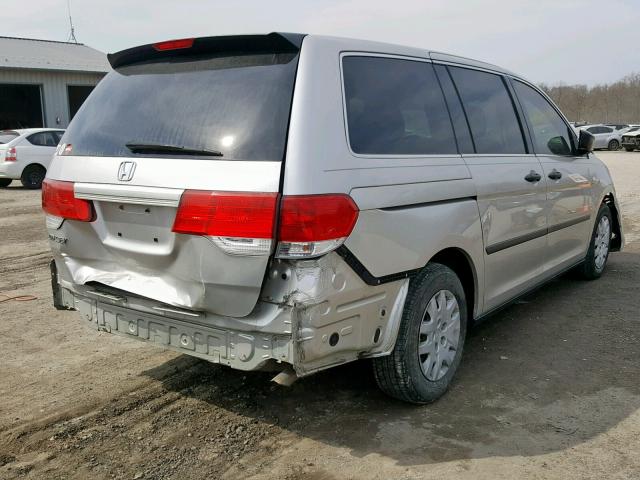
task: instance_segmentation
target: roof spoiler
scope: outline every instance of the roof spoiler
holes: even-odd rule
[[[296,53],[300,50],[305,34],[287,33],[278,33],[274,32],[264,35],[244,35],[203,37],[192,39],[186,39],[142,45],[106,55],[113,69],[126,65],[160,59],[165,59],[184,55],[213,54],[242,54]]]

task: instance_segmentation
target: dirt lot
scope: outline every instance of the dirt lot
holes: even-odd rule
[[[74,312],[58,312],[51,307],[48,251],[38,193],[14,187],[0,191],[0,292],[10,295],[29,294],[38,297],[36,301],[0,303],[0,478],[258,478],[262,479],[413,478],[511,479],[516,478],[640,478],[640,153],[601,153],[612,170],[622,202],[628,244],[625,252],[612,255],[606,275],[597,282],[583,282],[566,275],[472,330],[461,370],[451,391],[433,406],[415,407],[392,401],[377,391],[367,362],[353,364],[301,380],[289,388],[273,385],[268,374],[244,374],[131,340],[95,331]]]

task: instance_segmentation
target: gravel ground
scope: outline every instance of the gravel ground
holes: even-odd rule
[[[272,384],[268,374],[238,372],[131,340],[95,331],[74,312],[58,312],[51,307],[47,243],[38,192],[13,187],[0,191],[0,292],[10,295],[35,295],[36,301],[0,303],[0,478],[127,478],[131,479],[190,478],[331,479],[344,478],[451,479],[576,478],[638,479],[640,475],[640,236],[640,152],[600,153],[612,171],[622,204],[628,244],[625,252],[611,255],[607,273],[597,282],[583,282],[567,274],[471,330],[461,370],[450,392],[435,405],[420,407],[405,405],[386,398],[376,389],[368,362],[358,362],[298,381],[290,389]]]

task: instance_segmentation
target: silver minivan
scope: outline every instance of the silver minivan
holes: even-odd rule
[[[108,56],[114,70],[103,79],[78,112],[61,141],[43,186],[43,205],[54,261],[51,265],[55,307],[76,310],[100,330],[136,338],[240,370],[272,370],[281,384],[353,360],[371,358],[377,384],[389,395],[415,404],[433,401],[445,392],[459,366],[468,326],[570,268],[593,280],[603,273],[609,252],[622,249],[623,237],[616,194],[607,167],[591,153],[594,138],[585,131],[577,135],[554,104],[532,83],[493,65],[423,49],[323,36],[273,33],[266,35],[214,37],[176,40],[135,47]]]

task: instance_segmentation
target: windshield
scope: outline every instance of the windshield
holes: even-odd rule
[[[10,142],[19,136],[19,133],[14,131],[0,131],[0,144],[5,144]]]
[[[221,157],[225,160],[256,160],[279,161],[283,159],[298,54],[265,54],[224,57],[181,57],[157,62],[124,66],[110,73],[101,81],[74,118],[61,142],[72,145],[67,154],[88,156],[136,156],[147,155],[182,158],[186,156],[208,158]]]

